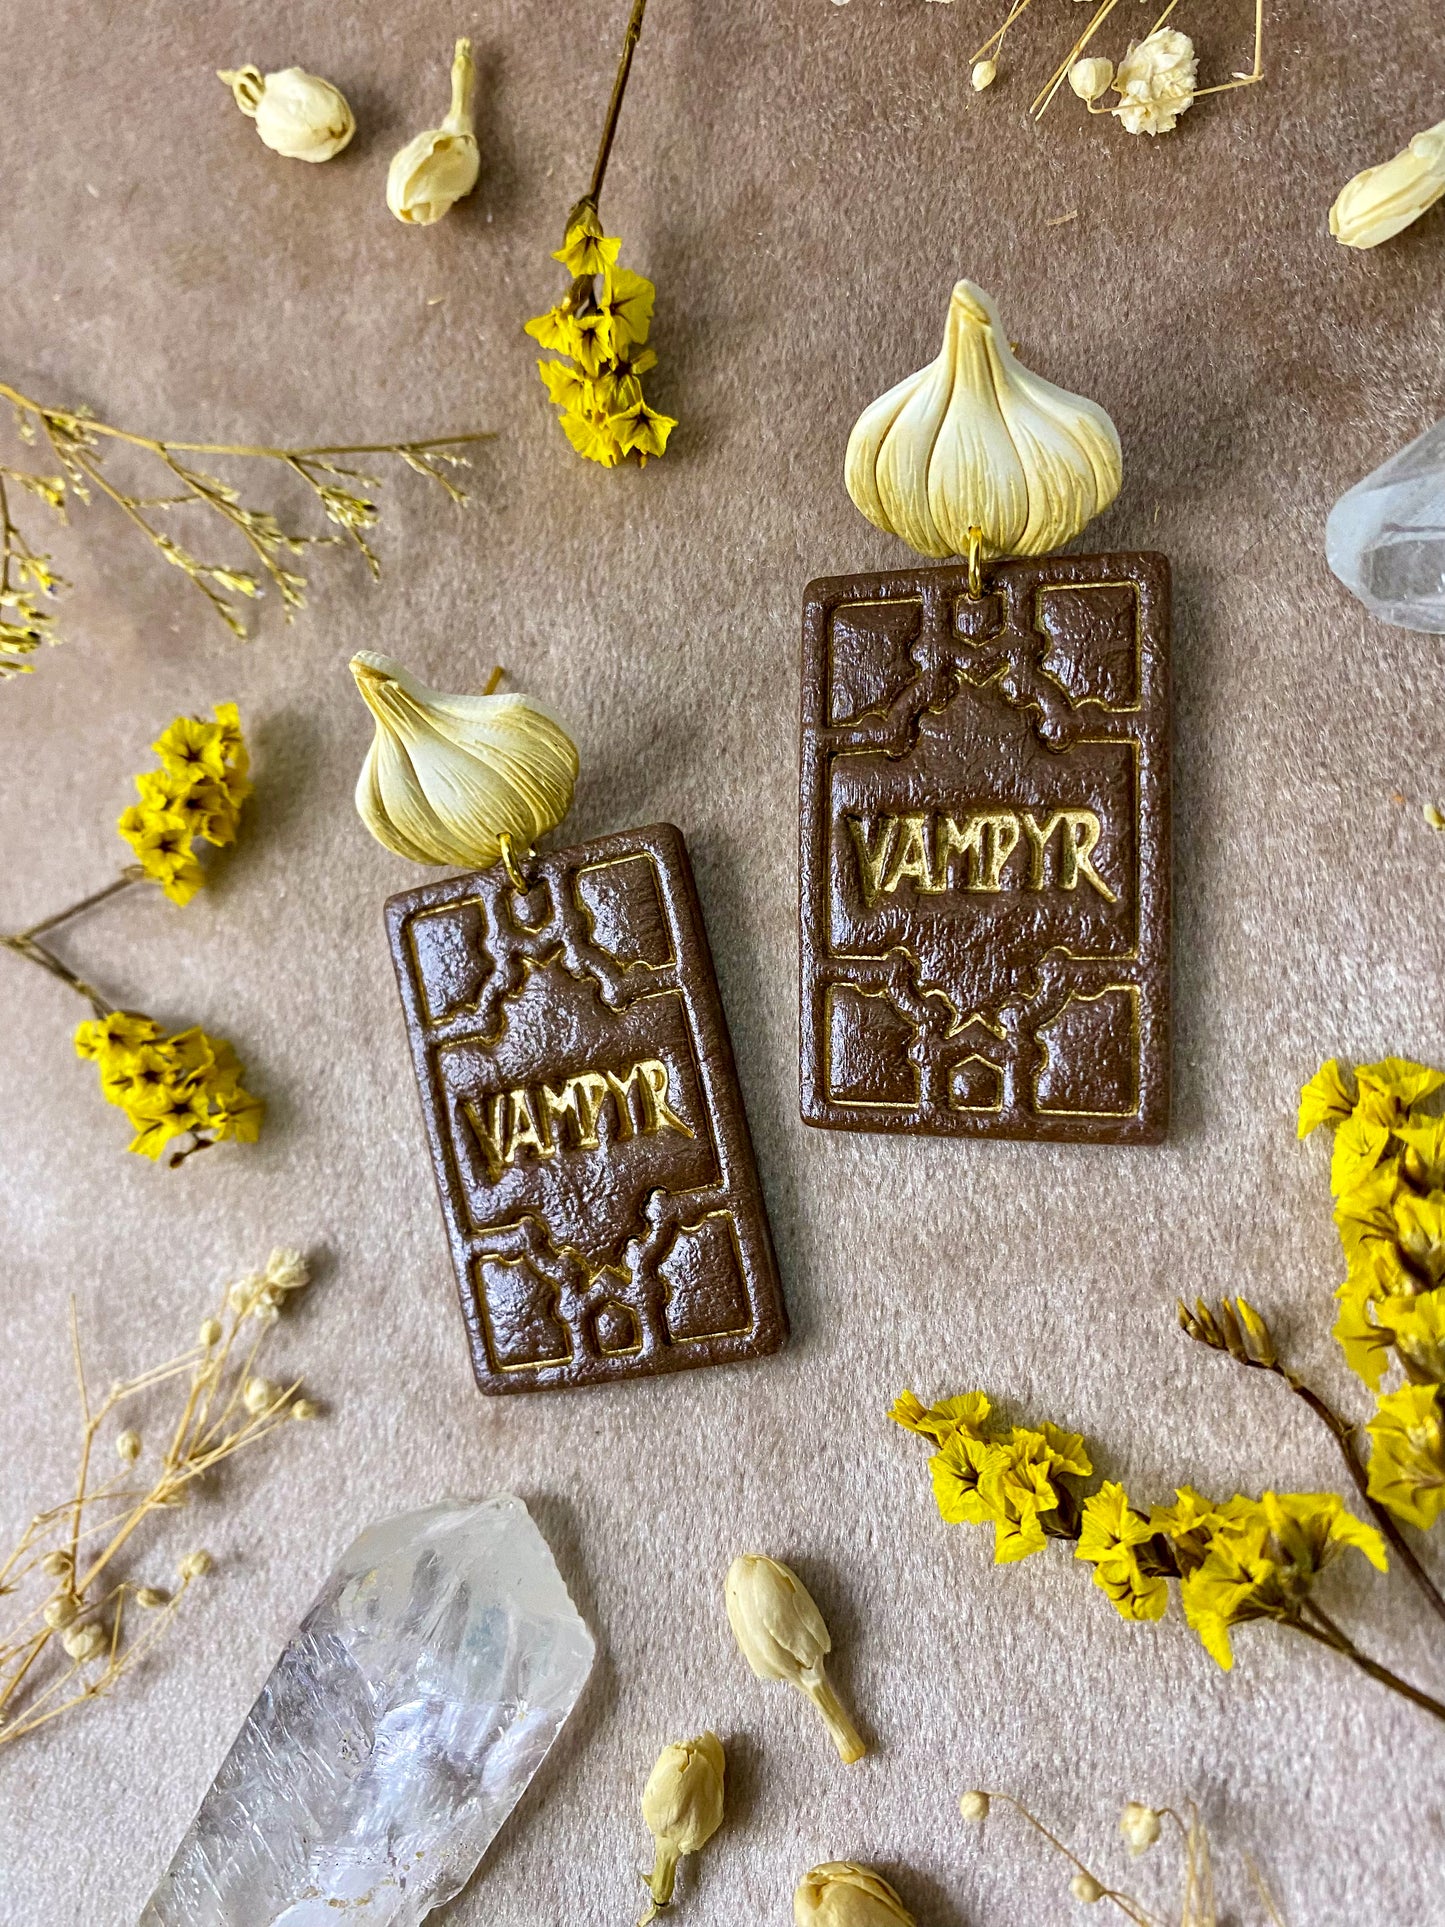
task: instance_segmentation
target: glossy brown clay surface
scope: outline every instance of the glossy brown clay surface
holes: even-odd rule
[[[804,607],[801,782],[801,1103],[805,1121],[841,1129],[1119,1143],[1160,1141],[1169,1113],[1169,570],[1163,556],[1126,553],[986,565],[975,597],[964,565],[825,579],[809,584]]]
[[[775,1262],[712,965],[682,834],[659,824],[527,858],[520,892],[501,865],[390,898],[385,913],[478,1386],[489,1393],[592,1384],[774,1352],[787,1336]]]

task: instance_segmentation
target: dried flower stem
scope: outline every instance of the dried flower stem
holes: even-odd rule
[[[1225,1297],[1216,1313],[1201,1299],[1193,1311],[1178,1300],[1178,1322],[1189,1337],[1213,1350],[1223,1351],[1246,1368],[1263,1371],[1283,1382],[1325,1426],[1335,1441],[1360,1496],[1387,1541],[1435,1613],[1445,1621],[1445,1597],[1431,1579],[1391,1513],[1369,1491],[1368,1472],[1356,1444],[1357,1430],[1328,1401],[1279,1361],[1265,1321],[1250,1307],[1242,1318],[1234,1301]]]
[[[38,941],[40,935],[101,904],[144,877],[145,873],[139,865],[129,865],[109,884],[65,909],[11,935],[0,934],[0,945],[36,964],[67,985],[87,1001],[98,1018],[108,1015],[116,1008],[98,990],[61,961],[50,949]]]
[[[641,33],[647,0],[635,0],[624,35],[622,49],[586,200],[596,207],[599,201],[630,72],[634,52]]]
[[[1300,1612],[1309,1614],[1316,1624],[1312,1626],[1304,1617],[1283,1619],[1280,1623],[1288,1626],[1346,1658],[1372,1679],[1394,1691],[1445,1723],[1445,1704],[1422,1690],[1362,1652],[1346,1632],[1311,1599],[1303,1604]]]
[[[322,445],[298,448],[163,439],[120,429],[79,410],[48,407],[0,380],[0,398],[12,404],[22,441],[48,446],[61,472],[50,476],[0,464],[0,678],[30,668],[22,659],[44,641],[54,641],[53,616],[38,603],[37,595],[54,596],[66,585],[15,522],[7,482],[46,502],[64,521],[71,499],[89,505],[95,492],[108,498],[166,560],[181,569],[233,636],[247,635],[237,598],[256,599],[267,579],[278,593],[287,622],[305,605],[306,577],[286,562],[311,547],[349,540],[376,577],[381,565],[365,534],[377,521],[376,503],[368,496],[381,479],[351,465],[353,457],[391,457],[435,481],[458,505],[467,497],[445,471],[467,465],[460,448],[494,438],[486,432],[394,443]],[[246,507],[235,489],[181,457],[222,456],[273,464],[304,482],[339,535],[314,535],[286,529],[269,510]],[[156,525],[150,512],[199,506],[212,513],[249,547],[257,572],[204,562]],[[156,496],[133,495],[111,483],[101,467],[106,442],[133,447],[158,462],[178,491]]]
[[[1010,1794],[989,1792],[985,1796],[988,1801],[1001,1801],[1010,1806],[1039,1834],[1074,1866],[1079,1873],[1096,1882],[1101,1891],[1100,1898],[1107,1899],[1137,1927],[1159,1927],[1155,1918],[1147,1913],[1140,1902],[1133,1897],[1110,1888],[1063,1842],[1059,1839],[1018,1800]]]
[[[296,1397],[300,1382],[273,1386],[252,1377],[258,1352],[286,1295],[307,1281],[300,1255],[277,1250],[264,1271],[227,1288],[221,1317],[206,1320],[198,1344],[112,1388],[97,1402],[90,1395],[73,1300],[69,1333],[82,1422],[76,1476],[71,1496],[34,1514],[0,1568],[0,1597],[20,1592],[27,1578],[43,1577],[46,1591],[0,1631],[0,1747],[108,1690],[145,1654],[171,1621],[187,1588],[209,1569],[209,1556],[196,1551],[180,1561],[176,1585],[168,1592],[112,1575],[113,1564],[155,1513],[185,1504],[192,1484],[236,1452],[262,1440],[281,1425],[316,1410]],[[117,1409],[178,1378],[187,1380],[187,1393],[153,1479],[137,1486],[129,1469],[139,1442],[129,1427],[121,1436],[125,1469],[98,1481],[93,1474],[98,1437]],[[127,1638],[127,1603],[155,1616],[141,1634]]]

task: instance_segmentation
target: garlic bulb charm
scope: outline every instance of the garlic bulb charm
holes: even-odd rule
[[[843,1764],[853,1764],[868,1751],[825,1673],[824,1659],[831,1650],[831,1636],[816,1604],[798,1576],[786,1565],[760,1554],[741,1554],[732,1562],[725,1579],[725,1603],[730,1625],[742,1653],[757,1678],[784,1680],[812,1700],[827,1727]]]
[[[387,176],[386,199],[390,211],[403,222],[425,225],[435,223],[476,186],[480,168],[479,148],[475,137],[472,105],[475,71],[469,38],[457,40],[451,73],[451,107],[441,127],[420,133],[392,158]]]
[[[1345,184],[1328,215],[1330,232],[1342,245],[1367,250],[1398,234],[1445,195],[1445,120],[1415,135],[1404,150],[1386,162],[1365,169]]]
[[[1016,360],[990,297],[966,279],[952,290],[942,351],[932,364],[895,386],[865,410],[850,434],[844,478],[852,501],[869,520],[926,555],[941,557],[969,552],[971,529],[980,531],[982,556],[1038,555],[1069,542],[1114,499],[1123,481],[1119,434],[1104,409],[1029,372]]]
[[[356,787],[356,809],[373,836],[389,850],[422,864],[488,867],[502,855],[504,833],[521,853],[562,820],[570,805],[580,762],[574,743],[548,712],[525,695],[445,695],[424,687],[397,662],[365,651],[352,658],[349,668],[376,721],[376,733]]]
[[[253,64],[236,70],[218,70],[218,78],[230,87],[238,107],[255,121],[257,133],[267,147],[284,156],[314,163],[325,162],[347,147],[356,129],[351,107],[339,90],[327,81],[296,66],[263,76]]]

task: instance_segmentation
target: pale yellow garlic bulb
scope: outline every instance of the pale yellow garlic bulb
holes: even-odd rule
[[[794,1895],[794,1927],[916,1927],[915,1921],[890,1883],[872,1869],[858,1863],[837,1862],[821,1864],[810,1871],[799,1884]]]
[[[525,695],[447,695],[427,689],[399,663],[365,651],[351,658],[350,670],[376,722],[376,733],[356,787],[356,808],[373,837],[394,852],[422,864],[485,867],[499,860],[505,833],[520,854],[561,821],[570,806],[579,764],[576,748],[564,729],[545,709]]]
[[[952,290],[942,350],[934,362],[890,390],[863,412],[851,433],[845,461],[845,481],[853,502],[870,521],[930,557],[969,553],[971,528],[980,530],[983,556],[1044,554],[1070,541],[1115,498],[1123,480],[1119,434],[1103,407],[1032,374],[1014,356],[991,298],[966,279]]]
[[[259,137],[268,148],[286,157],[317,163],[333,158],[349,143],[356,129],[353,113],[343,94],[332,84],[295,66],[263,76],[253,64],[234,70],[220,70],[217,77],[230,87],[239,108],[254,120]]]
[[[469,38],[458,39],[451,69],[451,107],[441,126],[418,134],[393,157],[387,174],[386,199],[390,211],[403,222],[422,225],[435,223],[475,187],[480,168],[480,154],[475,136],[472,103],[475,73]]]
[[[1385,163],[1365,169],[1344,186],[1329,212],[1330,233],[1342,244],[1357,249],[1370,249],[1402,231],[1445,195],[1445,120],[1415,135],[1404,150]]]

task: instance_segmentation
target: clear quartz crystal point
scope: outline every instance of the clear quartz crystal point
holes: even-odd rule
[[[278,1660],[141,1920],[140,1927],[411,1927],[459,1892],[535,1773],[578,1698],[591,1668],[595,1649],[541,1534],[520,1500],[504,1493],[473,1505],[448,1504],[378,1522],[350,1546]]]
[[[1332,570],[1377,618],[1396,627],[1445,635],[1445,420],[1432,427],[1342,496],[1331,511],[1326,528],[1326,556]]]

